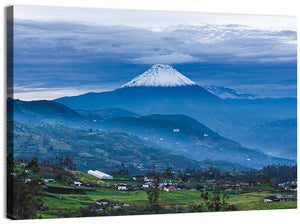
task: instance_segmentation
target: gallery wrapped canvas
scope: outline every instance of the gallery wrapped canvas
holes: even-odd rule
[[[7,216],[12,219],[24,219],[82,217],[229,211],[284,209],[297,208],[297,41],[296,18],[291,17],[179,12],[46,7],[30,6],[12,6],[7,9]]]

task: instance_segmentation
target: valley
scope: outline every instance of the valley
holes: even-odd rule
[[[46,218],[88,216],[198,212],[288,208],[296,208],[297,199],[294,190],[297,186],[296,171],[297,164],[296,111],[296,98],[260,98],[253,95],[241,94],[233,90],[222,88],[207,90],[181,74],[170,66],[164,65],[155,65],[147,71],[114,91],[87,94],[50,100],[25,101],[8,99],[8,139],[8,156],[13,155],[11,173],[7,174],[16,184],[17,192],[34,185],[39,191],[31,193],[38,199],[33,204],[38,207],[32,209],[32,217]],[[88,170],[99,170],[113,176],[111,180],[98,179],[88,174]],[[145,177],[142,181],[135,179]],[[213,201],[218,204],[212,207]],[[289,201],[281,202],[282,198]],[[32,168],[26,170],[23,166]],[[277,202],[269,203],[271,199]]]

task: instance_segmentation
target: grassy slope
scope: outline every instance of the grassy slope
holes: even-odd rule
[[[116,166],[123,162],[130,168],[136,172],[140,170],[146,172],[151,169],[156,165],[157,170],[164,170],[168,165],[183,169],[187,167],[196,168],[200,168],[200,163],[190,159],[151,146],[147,144],[140,139],[132,135],[118,132],[93,132],[68,128],[61,126],[49,126],[45,127],[19,124],[14,122],[14,157],[32,158],[36,156],[41,160],[47,160],[54,159],[58,156],[63,158],[68,155],[74,158],[74,161],[77,165],[77,170],[86,171],[90,169],[98,169],[107,172],[111,172]]]

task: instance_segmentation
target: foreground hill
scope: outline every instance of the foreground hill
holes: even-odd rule
[[[143,141],[139,138],[129,134],[117,132],[95,132],[73,129],[62,126],[48,126],[26,125],[10,121],[8,130],[14,130],[14,154],[15,158],[26,158],[30,159],[36,156],[42,161],[45,160],[51,161],[58,157],[64,157],[68,155],[74,158],[78,170],[85,171],[92,169],[98,169],[109,172],[115,169],[116,165],[123,163],[133,172],[140,173],[144,173],[154,168],[161,171],[165,169],[168,165],[177,169],[183,169],[187,167],[194,168],[206,168],[215,163],[211,161],[205,161],[203,164],[194,160],[154,147]],[[220,161],[216,163],[217,167],[223,166],[222,164],[230,170],[234,167],[240,171],[243,167]]]

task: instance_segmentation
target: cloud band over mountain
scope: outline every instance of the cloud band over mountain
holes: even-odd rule
[[[297,33],[294,29],[280,27],[269,29],[258,26],[225,23],[221,24],[214,21],[210,24],[203,20],[196,23],[179,24],[177,20],[173,25],[165,23],[160,27],[154,22],[155,26],[148,25],[155,14],[147,12],[145,19],[145,26],[131,22],[109,24],[104,19],[101,25],[101,20],[94,23],[58,20],[47,20],[39,21],[31,18],[25,19],[21,16],[15,20],[14,32],[15,78],[16,84],[20,87],[36,83],[41,83],[36,88],[58,88],[62,87],[77,88],[83,86],[97,89],[95,82],[99,83],[99,89],[112,89],[117,85],[121,86],[153,64],[162,63],[177,65],[183,68],[186,74],[198,82],[210,85],[221,85],[208,80],[220,80],[228,86],[235,86],[251,84],[281,85],[279,90],[274,89],[272,96],[296,96],[296,89],[283,88],[296,83]],[[263,89],[260,89],[257,94],[263,94]],[[194,17],[187,13],[186,17]],[[208,18],[213,15],[206,14]],[[226,17],[234,18],[234,15]],[[284,93],[281,89],[287,89]],[[227,64],[228,68],[223,70]]]

